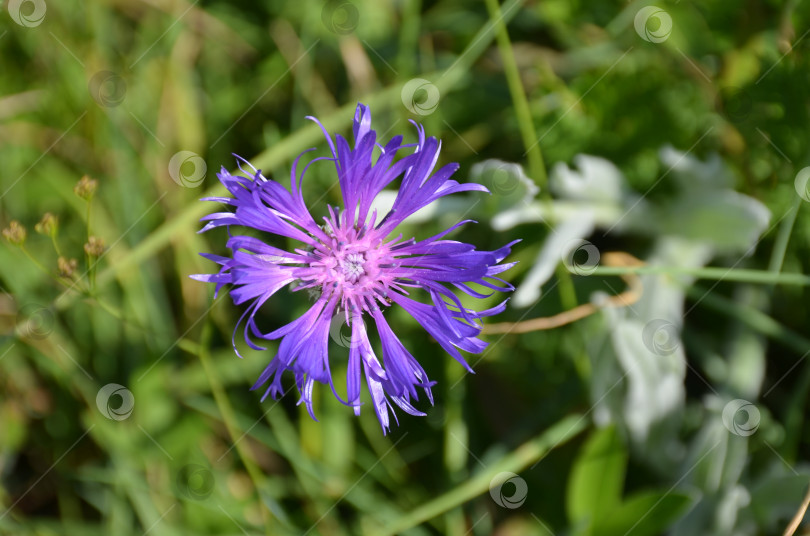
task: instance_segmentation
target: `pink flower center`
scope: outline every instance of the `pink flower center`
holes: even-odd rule
[[[338,259],[346,280],[352,283],[356,283],[361,276],[365,274],[364,266],[365,262],[365,259],[362,253],[349,253],[348,255],[344,255],[342,259]]]
[[[393,258],[389,243],[384,242],[382,237],[373,230],[352,228],[346,229],[337,225],[329,225],[329,241],[322,242],[307,252],[299,251],[306,254],[310,260],[306,266],[298,268],[294,274],[300,281],[299,288],[318,289],[321,296],[338,298],[342,310],[360,309],[367,310],[375,306],[375,302],[382,305],[388,305],[387,299],[389,288],[399,289],[394,276],[386,274],[386,269],[397,266],[397,260]]]

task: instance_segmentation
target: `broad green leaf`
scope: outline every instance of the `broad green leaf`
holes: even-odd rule
[[[591,435],[581,450],[574,464],[568,484],[566,506],[568,518],[573,525],[590,519],[591,525],[603,519],[620,504],[627,461],[627,452],[613,425],[596,431]]]
[[[731,190],[714,191],[708,190],[701,190],[696,187],[674,200],[660,216],[660,229],[666,233],[681,236],[693,241],[709,243],[720,252],[744,252],[753,245],[767,228],[770,218],[770,211],[758,200]]]
[[[794,515],[806,491],[808,479],[807,474],[788,474],[784,476],[773,475],[778,471],[771,470],[771,474],[765,476],[751,488],[750,505],[749,511],[753,516],[759,526],[772,527],[784,519],[788,519]],[[790,470],[784,467],[785,472]]]
[[[596,523],[591,534],[595,536],[656,536],[660,534],[684,513],[685,513],[694,502],[694,498],[686,493],[660,490],[644,492],[633,495],[606,517],[603,521]]]

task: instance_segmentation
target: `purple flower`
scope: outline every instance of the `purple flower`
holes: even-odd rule
[[[419,241],[390,235],[408,216],[445,195],[472,190],[488,192],[481,184],[460,184],[450,178],[459,166],[451,163],[434,172],[441,145],[437,139],[425,136],[424,129],[415,123],[419,138],[416,144],[404,145],[402,136],[396,136],[383,146],[377,142],[377,133],[370,128],[371,115],[368,107],[359,103],[354,118],[354,148],[339,134],[333,139],[317,119],[309,117],[323,129],[332,157],[315,158],[298,174],[299,155],[291,169],[291,191],[254,168],[252,177],[234,176],[223,168],[217,176],[233,197],[205,198],[233,206],[235,212],[217,212],[202,218],[208,222],[200,232],[228,225],[230,257],[202,254],[222,266],[218,273],[191,276],[201,281],[216,283],[217,293],[224,284],[232,284],[231,295],[235,304],[249,303],[233,334],[244,321],[244,339],[251,348],[263,350],[253,339],[281,340],[277,352],[252,389],[268,384],[262,399],[282,393],[281,375],[292,370],[301,398],[313,419],[312,394],[314,382],[328,383],[338,400],[360,412],[361,372],[365,377],[374,407],[384,432],[388,431],[390,400],[411,415],[425,415],[412,405],[421,388],[432,404],[432,385],[421,365],[399,341],[383,312],[394,303],[406,310],[451,355],[472,373],[458,349],[479,354],[488,344],[478,338],[481,318],[502,312],[507,302],[480,312],[465,307],[450,286],[478,299],[488,297],[487,291],[512,291],[513,286],[496,276],[514,264],[499,264],[509,253],[513,242],[495,251],[477,251],[473,245],[443,238],[468,221],[463,221],[433,237]],[[322,226],[313,219],[302,197],[301,181],[309,166],[320,160],[334,161],[345,207],[343,211],[330,206]],[[266,334],[255,325],[255,313],[273,294],[291,283],[294,291],[306,290],[317,299],[308,311],[295,321]],[[351,327],[346,401],[338,395],[331,376],[328,344],[333,318]],[[282,250],[254,237],[230,235],[230,226],[242,226],[302,242],[294,251]],[[371,206],[376,196],[398,177],[403,179],[391,210],[381,220]],[[382,346],[382,362],[372,348],[366,319],[373,319]],[[415,301],[408,289],[421,289],[431,302]],[[396,160],[399,150],[411,153]],[[375,146],[380,152],[374,163]]]

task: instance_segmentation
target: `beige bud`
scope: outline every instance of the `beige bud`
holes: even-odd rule
[[[105,249],[105,245],[103,239],[94,236],[90,236],[87,243],[84,245],[84,249],[87,254],[92,257],[99,257],[103,254]]]
[[[23,245],[26,239],[27,233],[25,227],[15,220],[13,220],[6,229],[3,229],[2,234],[9,242],[15,245]]]
[[[96,180],[90,178],[89,176],[85,175],[78,182],[74,187],[74,193],[79,197],[86,200],[90,200],[93,196],[97,188],[98,184]]]
[[[58,276],[66,278],[71,278],[76,270],[78,265],[77,259],[66,259],[63,257],[59,257],[57,261],[57,266]]]
[[[49,212],[46,212],[43,216],[39,223],[35,224],[35,231],[40,234],[48,236],[55,236],[58,228],[58,220],[56,216]]]

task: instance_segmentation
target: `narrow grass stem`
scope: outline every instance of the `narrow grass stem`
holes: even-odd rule
[[[773,285],[787,285],[810,286],[810,276],[802,274],[795,274],[775,273],[767,271],[748,269],[734,269],[718,267],[705,267],[695,268],[689,267],[644,265],[643,266],[609,267],[598,267],[592,270],[591,275],[606,276],[618,276],[628,274],[636,274],[641,275],[650,274],[669,275],[673,276],[684,275],[695,277],[699,279]]]

